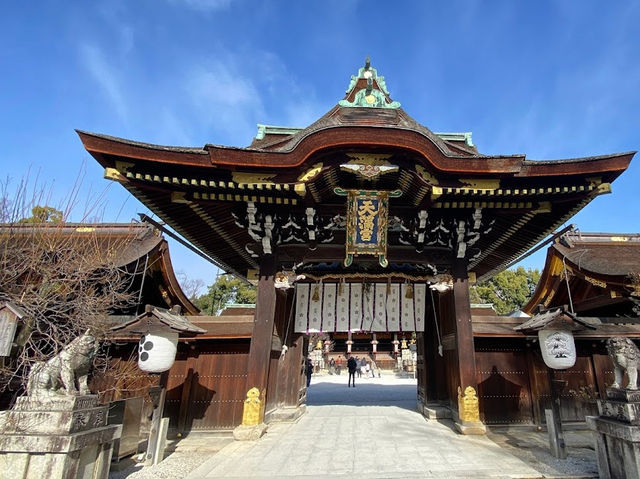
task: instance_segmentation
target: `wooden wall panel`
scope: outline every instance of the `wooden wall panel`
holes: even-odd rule
[[[583,421],[586,415],[598,415],[597,407],[594,401],[596,382],[591,357],[578,355],[575,366],[567,370],[559,370],[554,373],[556,379],[566,381],[562,390],[560,402],[561,412],[561,419],[568,422]]]
[[[517,339],[493,339],[477,338],[476,343],[476,358],[481,414],[488,424],[532,423],[543,424],[545,420],[544,410],[550,408],[551,394],[549,384],[549,371],[542,359],[538,344]],[[558,370],[554,372],[555,379],[563,382],[559,385],[561,409],[561,418],[563,422],[583,422],[586,415],[597,415],[596,397],[603,395],[606,386],[612,383],[613,375],[610,360],[599,343],[590,341],[577,341],[578,356],[575,366],[566,370]]]
[[[296,334],[290,344],[286,359],[288,363],[288,374],[286,386],[285,403],[286,406],[298,406],[302,403],[300,402],[302,388],[306,391],[306,377],[304,369],[305,356],[304,351],[305,343],[304,336],[300,334]]]
[[[196,362],[188,405],[187,423],[186,428],[192,430],[231,429],[241,423],[247,375],[249,343],[240,344],[229,341],[203,342],[199,342],[199,354]]]
[[[577,343],[578,357],[574,366],[566,370],[555,370],[554,378],[565,382],[559,385],[561,418],[563,422],[583,422],[586,415],[597,415],[597,407],[595,399],[599,392],[599,387],[596,380],[596,376],[590,350],[584,345]],[[551,394],[549,385],[548,370],[538,350],[532,350],[533,364],[535,379],[537,387],[536,392],[532,399],[540,412],[540,424],[545,422],[544,410],[550,408]]]
[[[184,423],[184,414],[186,408],[181,407],[184,394],[188,398],[188,385],[190,384],[193,371],[190,367],[195,357],[194,351],[187,344],[179,343],[175,361],[167,376],[165,404],[164,416],[170,418],[170,428],[175,428],[184,430],[178,426],[181,416]]]
[[[278,388],[280,375],[286,374],[285,363],[279,360],[280,359],[281,351],[272,350],[270,358],[269,371],[267,386],[267,390],[266,407],[265,412],[272,411],[278,407]]]
[[[597,352],[592,355],[593,364],[596,378],[597,391],[600,399],[606,399],[606,387],[609,387],[615,381],[613,363],[610,357],[605,352]]]
[[[533,416],[528,368],[526,354],[522,344],[508,344],[499,346],[495,344],[479,344],[476,350],[476,366],[478,386],[478,393],[482,420],[487,424],[513,424],[520,423],[529,424],[533,422]]]

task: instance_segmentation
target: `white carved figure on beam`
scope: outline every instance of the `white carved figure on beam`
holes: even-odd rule
[[[247,215],[249,226],[250,227],[255,225],[256,221],[255,216],[257,212],[257,209],[254,202],[248,202],[247,205]]]
[[[482,209],[480,208],[476,208],[472,216],[474,223],[473,230],[477,230],[480,228],[482,216]]]
[[[306,216],[307,224],[309,226],[313,226],[314,224],[314,218],[315,212],[314,208],[306,208],[305,212]]]
[[[264,230],[265,234],[262,241],[263,250],[265,254],[272,254],[271,238],[272,240],[272,231],[274,226],[271,215],[265,215]]]
[[[633,390],[638,390],[638,385],[637,381],[638,373],[638,369],[640,366],[640,351],[631,339],[624,337],[612,337],[607,339],[606,346],[608,353],[614,364],[614,368],[615,378],[614,383],[610,386],[613,388],[621,388],[624,372],[626,371],[629,381],[626,389]]]
[[[422,249],[422,245],[425,239],[425,231],[427,220],[427,214],[426,210],[421,210],[418,214],[419,224],[418,226],[419,230],[418,239],[417,241],[419,245],[419,249]]]
[[[467,244],[464,240],[465,234],[465,221],[461,220],[458,222],[457,233],[457,241],[458,245],[457,258],[464,258],[466,251]]]

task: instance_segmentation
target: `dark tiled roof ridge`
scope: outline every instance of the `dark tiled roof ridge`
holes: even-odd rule
[[[201,147],[194,147],[174,146],[160,145],[127,139],[120,137],[97,133],[76,129],[75,131],[78,133],[113,141],[119,142],[121,143],[148,149],[156,150],[160,150],[183,153],[193,153],[206,155],[208,153],[206,149]]]
[[[596,161],[613,157],[628,155],[632,154],[635,155],[636,151],[629,151],[625,152],[620,152],[616,153],[592,156],[584,157],[577,157],[561,159],[547,160],[543,160],[525,159],[522,166],[535,165],[555,164],[554,165],[565,163],[581,163],[589,161]]]

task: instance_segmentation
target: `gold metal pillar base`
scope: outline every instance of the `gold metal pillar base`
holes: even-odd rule
[[[252,426],[260,424],[264,422],[264,404],[265,390],[261,394],[257,387],[253,387],[247,392],[247,396],[244,402],[242,425],[245,426]]]
[[[462,393],[462,389],[458,387],[458,421],[455,422],[456,429],[462,434],[469,435],[482,435],[486,434],[486,426],[480,421],[479,408],[479,403],[475,388],[469,386],[464,389],[464,396]]]

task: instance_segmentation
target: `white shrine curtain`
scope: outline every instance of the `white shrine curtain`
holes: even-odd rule
[[[304,333],[327,332],[369,331],[374,332],[423,332],[425,325],[426,299],[427,285],[423,283],[410,285],[402,284],[370,283],[365,286],[361,283],[319,283],[313,284],[301,283],[296,285],[295,331]]]

